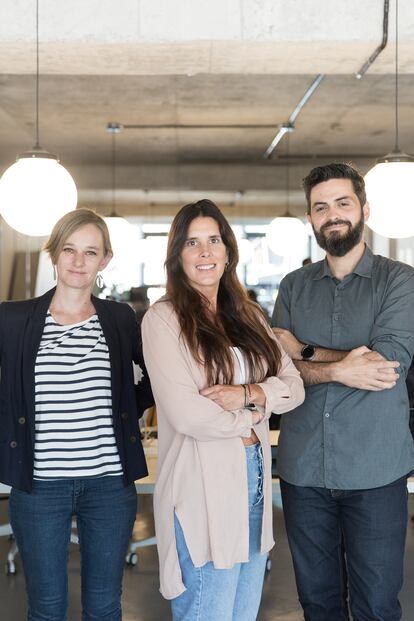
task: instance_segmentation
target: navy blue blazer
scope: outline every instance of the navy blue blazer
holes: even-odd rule
[[[24,491],[30,491],[32,487],[34,458],[35,413],[35,362],[44,327],[46,316],[55,288],[40,297],[28,300],[4,302],[0,304],[0,363],[1,367],[0,388],[0,481]],[[154,403],[148,376],[144,364],[139,333],[134,311],[126,304],[91,297],[95,308],[108,346],[111,366],[112,405],[115,436],[123,471],[125,485],[148,474],[137,421],[146,408]],[[143,380],[135,387],[132,361],[139,364],[144,373]]]

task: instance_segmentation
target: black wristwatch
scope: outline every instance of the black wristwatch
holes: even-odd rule
[[[310,361],[314,358],[316,349],[313,345],[307,344],[306,344],[302,347],[301,351],[301,354],[302,360],[309,361]]]

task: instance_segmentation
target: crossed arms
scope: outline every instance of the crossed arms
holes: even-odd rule
[[[392,274],[381,292],[380,299],[381,303],[372,318],[372,325],[365,343],[349,351],[318,347],[318,343],[310,341],[317,346],[313,361],[302,361],[301,350],[304,344],[293,334],[291,313],[295,308],[295,297],[292,293],[294,278],[288,276],[281,283],[273,317],[274,330],[284,349],[289,354],[307,386],[330,382],[337,382],[352,388],[375,391],[393,388],[401,376],[405,375],[410,365],[414,349],[414,277],[413,269],[395,263]]]
[[[327,382],[337,382],[352,388],[375,391],[394,388],[399,376],[397,370],[400,365],[398,361],[386,360],[379,352],[372,350],[365,346],[359,347],[350,351],[342,351],[317,347],[313,361],[302,361],[301,356],[301,351],[303,344],[288,330],[275,327],[274,331],[286,352],[290,355],[294,364],[300,372],[305,385],[309,386]]]

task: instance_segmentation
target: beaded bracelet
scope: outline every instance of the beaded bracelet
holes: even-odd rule
[[[250,386],[249,384],[242,384],[244,391],[244,406],[242,407],[252,410],[256,410],[256,406],[255,405],[252,401],[252,395],[251,391]]]

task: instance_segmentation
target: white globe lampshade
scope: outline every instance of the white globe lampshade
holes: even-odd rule
[[[275,218],[271,221],[266,232],[266,238],[268,246],[276,255],[289,257],[302,255],[306,252],[308,241],[308,237],[304,223],[299,219],[290,215]]]
[[[391,238],[406,238],[414,235],[414,199],[413,195],[414,173],[414,161],[389,161],[378,163],[366,174],[365,179],[367,197],[370,207],[370,214],[367,224],[375,232],[383,236]]]
[[[115,259],[126,254],[131,250],[133,231],[131,225],[125,218],[116,216],[104,217],[104,219],[108,227],[114,256]]]
[[[134,238],[134,229],[126,219],[118,216],[112,216],[104,218],[108,227],[113,253],[113,257],[106,268],[102,273],[105,285],[108,287],[119,286],[130,287],[135,278],[138,267],[138,262],[135,255]]]
[[[239,263],[244,264],[248,263],[251,259],[253,255],[253,248],[252,244],[249,240],[244,238],[237,239],[239,255]]]
[[[21,233],[31,236],[44,236],[49,234],[57,220],[66,213],[76,208],[77,202],[77,190],[73,179],[69,173],[58,161],[54,156],[48,155],[22,156],[5,171],[0,181],[0,212],[6,222],[14,229]]]

